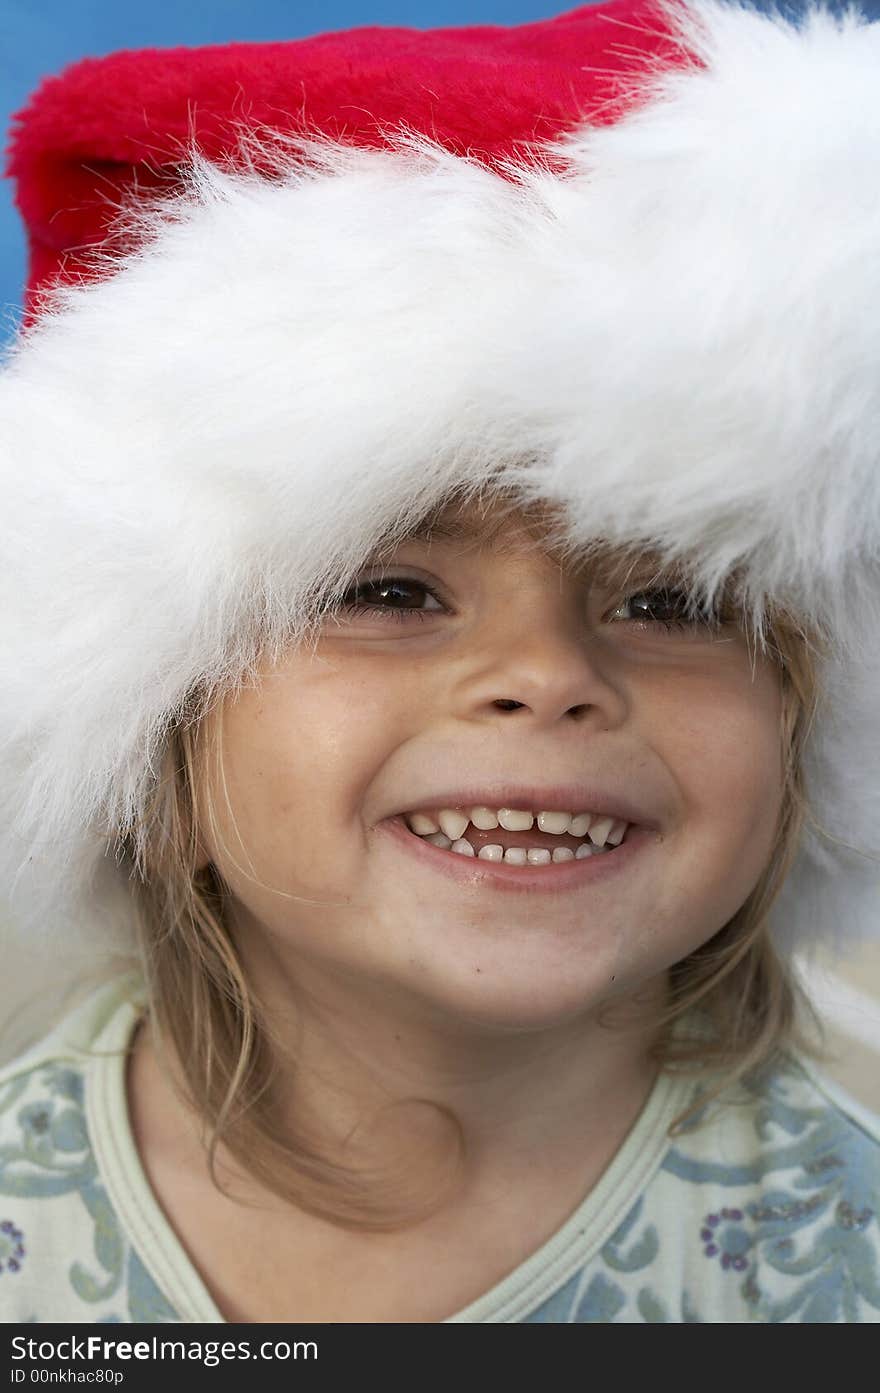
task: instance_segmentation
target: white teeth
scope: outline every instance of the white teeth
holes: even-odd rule
[[[629,825],[625,820],[584,812],[576,814],[546,810],[534,815],[529,810],[502,808],[496,812],[482,804],[465,811],[449,808],[429,812],[412,812],[404,815],[410,830],[438,848],[494,862],[504,861],[514,865],[560,863],[606,852],[621,845]],[[568,847],[559,847],[553,850],[542,847],[517,847],[505,849],[496,843],[477,849],[463,835],[470,823],[483,832],[500,826],[511,831],[528,831],[535,823],[542,832],[558,835],[568,833],[576,837],[590,837],[575,851]]]
[[[609,817],[595,820],[590,828],[588,833],[590,840],[594,845],[603,846],[608,838],[608,834],[614,823],[614,819]]]
[[[423,839],[444,850],[450,850],[457,854],[495,862],[503,861],[509,864],[521,866],[532,864],[560,863],[602,854],[607,849],[586,843],[579,847],[576,852],[566,847],[555,848],[552,853],[547,848],[509,848],[505,851],[503,847],[497,844],[486,845],[476,854],[470,842],[463,838],[452,841],[442,832],[425,835]]]
[[[469,819],[464,813],[450,809],[441,809],[437,815],[440,827],[445,834],[453,841],[460,839],[468,825]]]
[[[593,844],[602,845],[606,842],[618,847],[629,824],[624,820],[587,812],[574,814],[561,811],[542,811],[535,815],[526,810],[502,808],[497,813],[487,806],[479,805],[465,811],[447,808],[436,813],[412,812],[405,814],[407,825],[415,834],[423,836],[434,834],[440,830],[453,841],[461,838],[469,823],[481,831],[496,829],[499,825],[508,830],[529,830],[536,823],[540,830],[555,835],[569,834],[579,838],[589,834]]]
[[[432,844],[443,849],[449,849],[452,843],[450,838],[441,832],[439,832],[426,836],[425,839]]]
[[[613,825],[606,839],[607,842],[614,846],[618,846],[621,842],[628,824],[623,820],[618,820]]]

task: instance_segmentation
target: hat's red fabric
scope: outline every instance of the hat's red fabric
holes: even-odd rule
[[[619,79],[644,67],[646,52],[666,67],[683,61],[662,18],[646,0],[613,0],[603,4],[582,6],[549,20],[511,27],[481,26],[427,30],[367,27],[283,42],[129,51],[83,60],[44,80],[13,119],[6,174],[17,182],[16,201],[27,227],[30,257],[26,307],[31,310],[38,288],[92,274],[75,253],[103,242],[123,189],[172,185],[191,139],[209,159],[231,152],[239,126],[266,126],[283,131],[319,131],[359,145],[382,147],[382,128],[404,124],[451,149],[491,164],[497,157],[514,155],[521,144],[547,139],[585,120],[610,123],[627,107],[627,88]]]

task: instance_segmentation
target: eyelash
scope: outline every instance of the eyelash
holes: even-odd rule
[[[442,604],[442,600],[430,585],[416,578],[402,575],[393,575],[361,582],[352,588],[343,599],[342,608],[353,614],[364,613],[392,617],[399,623],[412,616],[422,621],[439,611],[427,610],[402,609],[356,601],[347,598],[370,588],[400,585],[411,586],[424,591]],[[692,619],[642,621],[630,620],[622,622],[635,623],[644,628],[659,624],[668,632],[680,632],[698,627],[713,629],[719,627],[715,621],[704,616],[699,616]],[[672,587],[657,587],[633,592],[625,598],[620,607],[630,603],[634,598],[658,595],[672,597],[684,596],[684,591]]]

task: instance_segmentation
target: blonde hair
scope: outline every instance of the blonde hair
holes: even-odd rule
[[[465,1144],[458,1120],[447,1108],[431,1103],[449,1122],[453,1155],[434,1193],[408,1194],[404,1173],[376,1175],[350,1164],[341,1153],[331,1155],[305,1120],[295,1135],[278,1128],[271,1099],[277,1061],[266,1016],[239,962],[230,928],[227,887],[212,864],[197,872],[201,829],[218,827],[207,764],[222,769],[222,702],[215,721],[206,724],[205,695],[195,691],[170,730],[162,766],[139,838],[119,838],[123,853],[136,868],[131,882],[138,910],[140,954],[147,987],[148,1010],[157,1040],[170,1046],[182,1073],[187,1102],[202,1119],[214,1183],[219,1144],[268,1190],[308,1212],[350,1229],[389,1232],[432,1213],[455,1183]],[[783,710],[780,733],[785,784],[775,842],[764,871],[745,902],[721,930],[670,970],[668,1004],[661,1021],[654,1055],[662,1069],[684,1069],[712,1079],[700,1103],[771,1062],[791,1043],[815,1053],[818,1025],[791,972],[771,943],[766,919],[794,860],[805,824],[830,837],[815,821],[804,788],[803,751],[822,699],[817,666],[827,642],[783,611],[768,615],[769,651],[780,672]],[[547,544],[546,520],[539,507],[513,505],[529,532]],[[630,574],[632,557],[607,551],[608,575]],[[695,1032],[682,1028],[690,1021],[699,1022]]]

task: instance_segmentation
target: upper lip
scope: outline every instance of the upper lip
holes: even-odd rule
[[[402,812],[437,810],[447,808],[485,806],[493,809],[508,808],[538,812],[555,811],[604,813],[637,826],[659,830],[659,822],[651,818],[626,795],[597,784],[570,784],[547,787],[485,783],[430,794],[409,804]]]

